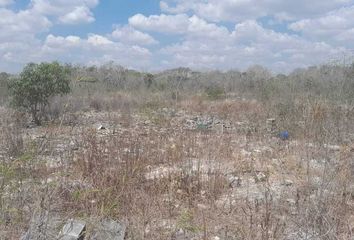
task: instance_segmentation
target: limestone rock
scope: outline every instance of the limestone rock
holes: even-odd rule
[[[263,182],[265,182],[267,179],[267,175],[265,173],[261,172],[256,172],[254,176],[254,179],[256,183]]]
[[[82,221],[78,220],[70,219],[64,226],[60,234],[60,235],[59,239],[66,240],[83,240],[85,236],[86,227],[86,223]]]
[[[283,182],[283,185],[287,186],[291,186],[295,183],[291,180],[287,179]]]
[[[46,240],[55,239],[57,238],[58,228],[61,224],[62,223],[59,217],[54,216],[47,211],[40,211],[42,212],[35,213],[31,219],[29,228],[25,235],[20,238],[22,240]]]
[[[93,240],[124,240],[126,229],[126,228],[125,224],[116,221],[110,220],[103,220],[99,225],[94,228],[92,236],[88,239]]]

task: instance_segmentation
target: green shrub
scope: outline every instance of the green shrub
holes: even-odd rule
[[[70,92],[70,87],[69,70],[67,67],[63,66],[56,62],[51,63],[45,63],[37,64],[31,63],[27,65],[21,73],[20,77],[9,83],[9,86],[11,91],[13,107],[22,108],[28,111],[32,116],[33,121],[38,125],[40,125],[46,107],[48,106],[50,98],[56,95],[62,95]]]
[[[225,97],[225,92],[223,88],[219,86],[210,86],[205,89],[205,92],[208,98],[212,100],[214,100],[221,99]]]

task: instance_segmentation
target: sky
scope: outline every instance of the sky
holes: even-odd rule
[[[0,71],[18,73],[28,62],[57,61],[68,63],[87,65],[101,65],[111,61],[126,67],[142,71],[157,71],[179,67],[187,67],[197,70],[244,70],[254,65],[261,65],[275,72],[287,73],[295,69],[324,63],[351,52],[354,47],[354,0],[162,0],[0,0]]]

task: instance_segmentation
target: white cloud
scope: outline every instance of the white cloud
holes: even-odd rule
[[[154,15],[147,17],[141,14],[137,14],[129,19],[129,24],[134,27],[144,30],[149,31],[159,32],[169,34],[184,34],[189,38],[193,37],[194,38],[200,37],[205,38],[222,38],[229,33],[226,27],[217,25],[213,23],[209,23],[203,19],[196,16],[189,17],[186,14],[168,15],[163,14],[159,15]]]
[[[316,18],[303,19],[290,24],[289,27],[291,30],[296,31],[302,33],[306,37],[310,39],[316,40],[323,39],[330,42],[338,42],[348,46],[354,46],[354,44],[348,41],[354,39],[353,33],[354,31],[354,6],[350,6],[352,7],[342,8],[328,13],[323,16]]]
[[[93,34],[89,36],[87,42],[92,45],[95,46],[103,46],[112,45],[113,43],[112,41],[103,36],[98,35],[94,34]]]
[[[55,35],[49,30],[56,25],[84,24],[96,21],[92,9],[99,4],[99,0],[31,0],[31,4],[24,9],[16,11],[7,6],[14,1],[0,0],[0,71],[18,70],[27,62],[57,60],[82,64],[93,63],[101,64],[111,60],[123,65],[147,70],[184,66],[201,69],[222,69],[239,68],[244,69],[255,64],[260,64],[280,72],[324,62],[354,46],[354,0],[314,0],[310,3],[306,0],[266,0],[262,1],[250,0],[167,0],[160,2],[161,14],[147,16],[136,14],[128,19],[128,25],[114,25],[113,31],[105,34],[93,32],[84,37],[70,34],[61,36]],[[275,25],[264,24],[275,29],[280,26],[277,31],[265,27],[260,23],[270,19]],[[285,34],[287,24],[290,31]],[[163,37],[159,39],[160,33],[164,33]],[[266,20],[258,18],[266,16]],[[224,21],[228,21],[227,26]]]
[[[66,36],[68,37],[55,36],[51,34],[49,34],[46,38],[44,45],[46,47],[53,49],[64,49],[76,47],[80,46],[80,45],[82,41],[80,37],[76,36]]]
[[[12,0],[0,0],[0,7],[6,6],[14,3],[14,1]]]
[[[188,17],[186,14],[172,15],[164,15],[166,14],[158,15],[152,15],[148,17],[145,16],[141,14],[137,14],[129,18],[129,23],[130,25],[139,29],[147,30],[166,33],[183,33],[185,32],[188,25]]]
[[[206,22],[205,20],[198,17],[194,15],[190,19],[189,17],[188,28],[188,34],[192,36],[193,37],[197,37],[199,36],[204,38],[205,37],[213,38],[217,39],[224,38],[227,34],[228,36],[229,32],[226,27],[216,25],[216,24]]]
[[[67,24],[71,24],[88,23],[95,21],[95,19],[89,9],[90,8],[88,8],[84,6],[79,6],[81,7],[76,7],[73,11],[66,14],[58,18],[61,23]]]
[[[96,20],[95,19],[91,10],[91,9],[97,6],[100,0],[50,0],[52,1],[46,0],[32,0],[31,3],[33,11],[39,14],[46,16],[50,16],[57,17],[59,22],[66,24],[71,24],[90,23]]]
[[[313,42],[307,41],[297,36],[282,33],[278,33],[272,30],[266,29],[254,20],[252,21],[245,21],[236,25],[234,31],[228,35],[224,35],[225,39],[222,40],[224,44],[220,44],[220,39],[210,40],[206,42],[193,38],[187,39],[181,43],[173,44],[162,49],[161,53],[168,59],[165,67],[188,66],[192,68],[205,69],[221,69],[240,68],[244,69],[257,63],[279,72],[289,71],[295,67],[303,67],[324,62],[332,56],[340,53],[345,49],[333,47],[328,44],[321,42]]]
[[[6,71],[11,71],[16,70],[24,64],[33,61],[40,61],[46,58],[43,50],[49,47],[43,45],[43,41],[40,36],[45,33],[50,31],[51,27],[55,24],[60,22],[68,24],[89,22],[94,20],[92,15],[90,9],[96,6],[99,2],[98,0],[51,0],[32,0],[29,6],[22,10],[16,11],[6,8],[1,8],[5,4],[10,4],[14,1],[0,0],[0,61],[0,68]],[[60,47],[69,47],[69,43],[73,44],[79,40],[75,37],[68,37],[61,39],[66,45]],[[54,40],[58,41],[60,38],[55,39],[50,33],[46,40],[47,43],[54,44]],[[66,59],[70,62],[70,57]]]
[[[148,34],[137,30],[130,26],[125,26],[123,27],[118,27],[113,31],[112,36],[115,39],[128,44],[148,45],[158,44],[158,41]]]
[[[48,35],[43,45],[40,49],[41,59],[44,60],[60,60],[66,62],[70,59],[70,62],[85,64],[95,63],[99,65],[111,61],[115,61],[120,64],[132,66],[139,68],[148,68],[152,61],[151,60],[152,54],[148,49],[134,45],[132,46],[126,45],[120,42],[113,41],[104,36],[95,34],[89,34],[87,38],[81,38],[77,36],[70,36],[64,37],[60,36]]]
[[[6,9],[0,9],[0,30],[1,28],[0,35],[0,41],[4,42],[7,41],[13,42],[17,39],[21,40],[26,41],[26,38],[34,37],[34,34],[42,32],[48,31],[52,25],[50,21],[45,17],[40,15],[36,15],[30,10],[26,10],[20,11],[16,13],[10,10]]]
[[[0,69],[0,71],[10,71],[17,68],[27,62],[34,61],[37,57],[37,49],[41,41],[36,36],[39,34],[49,31],[52,24],[47,17],[35,13],[30,9],[28,9],[15,12],[5,8],[0,8],[0,49],[0,68],[3,66],[7,68]]]
[[[169,13],[185,13],[189,11],[192,11],[199,16],[212,21],[230,21],[235,22],[252,19],[256,19],[265,16],[272,16],[286,20],[294,20],[312,16],[318,16],[327,12],[343,6],[348,6],[354,3],[354,0],[312,0],[309,4],[309,0],[299,0],[295,1],[289,0],[267,0],[263,1],[251,0],[182,0],[166,0],[160,2],[160,7],[162,11]]]

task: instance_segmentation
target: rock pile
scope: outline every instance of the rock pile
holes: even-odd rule
[[[198,116],[190,119],[186,119],[185,123],[185,127],[188,129],[193,130],[217,130],[219,129],[223,131],[224,130],[229,130],[233,128],[231,122],[224,120],[218,118],[213,116]]]

